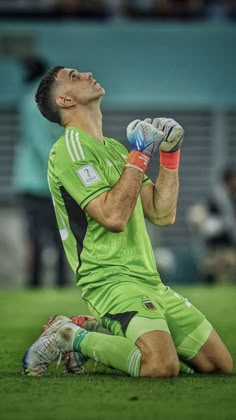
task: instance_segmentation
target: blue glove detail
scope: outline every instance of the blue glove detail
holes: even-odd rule
[[[128,125],[127,130],[127,137],[130,144],[132,150],[136,150],[144,153],[151,156],[160,145],[164,138],[164,133],[156,128],[151,124],[147,122],[138,120],[134,120]]]

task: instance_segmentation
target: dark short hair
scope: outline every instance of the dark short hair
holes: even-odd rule
[[[56,81],[56,77],[59,71],[63,69],[63,66],[55,66],[45,74],[41,80],[35,95],[35,100],[42,115],[50,121],[56,123],[61,124],[61,118],[59,110],[56,105],[52,101],[52,90]]]

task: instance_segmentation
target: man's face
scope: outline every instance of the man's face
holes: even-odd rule
[[[75,104],[87,105],[95,100],[97,100],[105,95],[105,91],[95,79],[93,79],[91,72],[82,73],[77,70],[73,69],[66,68],[59,71],[56,79],[59,83],[56,89],[56,96],[60,96],[64,97],[71,98]]]

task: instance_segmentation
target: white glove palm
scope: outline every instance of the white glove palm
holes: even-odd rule
[[[159,147],[160,151],[169,152],[173,152],[179,149],[181,146],[184,136],[184,130],[182,126],[173,119],[167,118],[156,118],[154,119],[146,118],[145,121],[146,122],[153,125],[156,129],[162,131],[164,134],[164,138]]]

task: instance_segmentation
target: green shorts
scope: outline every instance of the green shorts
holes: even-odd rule
[[[108,328],[113,334],[127,337],[135,343],[140,336],[148,332],[155,331],[165,331],[170,333],[174,342],[177,352],[180,358],[186,360],[192,359],[207,340],[212,330],[211,324],[206,320],[205,316],[190,303],[187,298],[183,297],[161,282],[145,283],[127,276],[118,281],[113,282],[93,288],[88,288],[82,291],[82,296],[88,307],[90,313],[100,320],[103,327]]]

